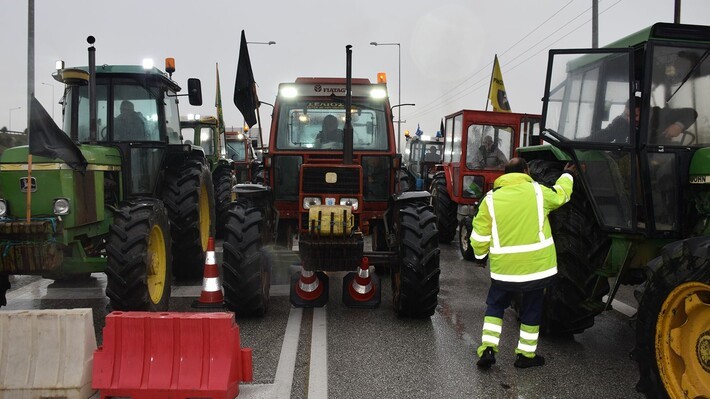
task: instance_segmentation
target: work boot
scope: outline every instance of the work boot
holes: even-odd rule
[[[541,366],[545,364],[545,360],[544,357],[537,355],[531,358],[525,356],[521,354],[517,354],[517,357],[513,365],[517,368],[525,368]]]
[[[496,362],[494,349],[488,346],[484,351],[481,357],[477,362],[477,366],[482,369],[488,369]]]

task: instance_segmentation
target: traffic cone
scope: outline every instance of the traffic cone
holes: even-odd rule
[[[343,301],[348,307],[363,308],[374,308],[378,306],[381,300],[381,289],[379,277],[375,274],[371,274],[369,268],[369,261],[367,257],[363,257],[357,272],[349,272],[343,279]]]
[[[193,302],[192,307],[197,308],[224,308],[224,298],[218,270],[216,263],[214,245],[214,238],[209,237],[204,268],[202,290],[198,299]]]
[[[315,271],[317,272],[305,270],[301,265],[301,271],[293,274],[291,278],[290,301],[295,307],[299,308],[322,307],[327,303],[329,290],[329,281],[328,277],[324,272]]]

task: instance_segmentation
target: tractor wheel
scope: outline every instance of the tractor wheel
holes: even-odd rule
[[[464,217],[459,224],[458,230],[459,246],[460,252],[464,260],[471,261],[475,260],[474,252],[470,242],[470,237],[472,230],[472,219],[469,217]]]
[[[594,317],[603,311],[604,305],[602,297],[609,292],[609,284],[607,278],[598,276],[597,272],[602,269],[610,244],[609,238],[599,227],[590,205],[580,185],[576,185],[574,193],[569,202],[549,215],[550,224],[556,247],[558,273],[556,283],[545,291],[545,306],[541,328],[543,332],[553,334],[577,334],[594,325]],[[552,185],[562,173],[557,163],[552,162],[532,161],[528,165],[532,177],[543,184]]]
[[[647,398],[700,398],[710,392],[710,381],[707,377],[710,372],[710,334],[708,329],[710,325],[710,237],[696,237],[665,245],[660,256],[648,263],[647,270],[648,280],[637,288],[635,293],[639,303],[636,321],[636,345],[631,357],[638,362],[640,378],[636,389],[645,394]]]
[[[108,241],[106,246],[107,258],[106,274],[107,278],[106,292],[113,310],[133,311],[131,310],[166,311],[169,304],[172,275],[171,271],[172,259],[170,248],[171,237],[168,213],[160,201],[147,201],[125,203],[114,213],[114,223],[110,226]]]
[[[211,174],[207,166],[198,159],[188,159],[188,160],[178,168],[168,169],[163,197],[171,221],[172,245],[173,258],[175,262],[173,270],[176,277],[180,279],[197,279],[202,278],[207,244],[209,237],[214,237],[215,231],[214,189]]]
[[[232,201],[232,187],[236,184],[236,180],[228,167],[219,167],[214,173],[213,177],[215,202],[216,228],[216,238],[222,238],[224,234],[224,228],[226,219],[230,204]]]
[[[238,200],[231,206],[226,220],[223,250],[224,261],[223,266],[225,301],[227,307],[239,316],[261,316],[265,314],[268,308],[271,270],[270,258],[263,252],[262,231],[265,223],[264,214],[260,208],[253,207],[249,201]]]
[[[424,318],[433,315],[436,308],[440,273],[439,260],[440,252],[438,245],[436,218],[430,206],[405,205],[398,213],[394,228],[396,232],[399,260],[398,264],[392,267],[391,276],[394,308],[398,315],[418,318]]]
[[[452,201],[447,190],[445,177],[438,177],[433,182],[430,188],[431,196],[431,204],[435,210],[436,218],[436,223],[439,233],[439,242],[444,243],[448,243],[452,241],[456,233],[457,223],[457,204]]]
[[[6,294],[6,293],[9,289],[11,286],[9,280],[9,275],[3,274],[4,275],[0,275],[0,306],[4,306],[7,305]]]

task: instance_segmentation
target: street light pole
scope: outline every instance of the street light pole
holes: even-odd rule
[[[52,118],[54,121],[55,115],[55,89],[53,84],[49,83],[41,82],[42,85],[50,86],[52,89]]]
[[[274,41],[270,41],[266,42],[247,42],[247,44],[256,44],[273,45],[277,43]]]
[[[11,127],[12,117],[12,111],[18,110],[22,108],[23,107],[17,107],[13,108],[10,108],[9,111],[9,121],[8,130],[11,131],[12,131],[12,125]]]
[[[371,42],[370,44],[374,46],[392,46],[396,45],[398,49],[398,103],[400,104],[402,103],[401,98],[401,47],[400,43],[385,43]],[[401,151],[401,107],[398,107],[398,118],[397,123],[398,127],[397,142],[397,152]]]

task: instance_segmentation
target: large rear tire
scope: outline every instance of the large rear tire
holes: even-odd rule
[[[232,199],[232,187],[236,184],[236,180],[227,166],[220,166],[215,171],[213,176],[215,203],[215,212],[216,220],[215,233],[217,238],[222,238],[224,234],[224,226]]]
[[[196,158],[191,158],[179,167],[169,169],[166,175],[166,181],[163,197],[171,222],[171,231],[173,239],[172,248],[173,258],[175,262],[173,269],[175,276],[180,279],[198,279],[203,277],[203,270],[208,239],[215,235],[215,221],[214,190],[211,174],[206,164]]]
[[[394,227],[396,234],[399,253],[399,263],[391,269],[394,310],[401,316],[417,318],[426,318],[434,314],[438,301],[440,269],[439,264],[440,251],[438,245],[438,232],[436,228],[436,218],[431,207],[426,205],[413,205],[406,205],[400,210]]]
[[[127,311],[166,311],[169,305],[172,275],[171,271],[172,259],[170,248],[171,236],[167,211],[159,201],[144,201],[125,203],[114,213],[114,222],[110,227],[106,249],[107,255],[107,265],[106,269],[107,281],[106,291],[112,309]]]
[[[433,182],[430,189],[431,195],[431,205],[433,206],[436,216],[436,223],[439,233],[439,242],[444,243],[448,243],[452,241],[456,233],[456,229],[458,224],[457,219],[457,204],[451,200],[447,190],[445,177],[437,177]]]
[[[710,380],[707,376],[710,371],[710,335],[707,330],[710,314],[710,238],[703,236],[688,239],[666,245],[662,250],[661,256],[648,263],[647,270],[648,280],[637,288],[636,295],[639,301],[636,323],[636,345],[631,357],[638,362],[640,377],[636,390],[645,394],[647,398],[693,398],[704,397],[710,390]]]
[[[576,186],[570,201],[549,215],[550,224],[556,247],[558,275],[556,283],[546,290],[542,324],[541,328],[543,332],[551,334],[577,334],[594,325],[594,317],[602,312],[604,307],[603,296],[609,292],[609,284],[607,278],[596,274],[602,269],[610,244],[609,238],[599,227],[590,204],[580,186]],[[528,166],[531,175],[535,180],[551,186],[561,174],[561,167],[557,162],[531,161]]]
[[[223,265],[225,300],[227,307],[239,316],[262,316],[268,311],[271,268],[270,257],[266,256],[262,249],[264,244],[262,231],[265,223],[264,214],[261,208],[255,207],[247,200],[237,200],[230,208],[226,221],[223,248],[224,261]]]

